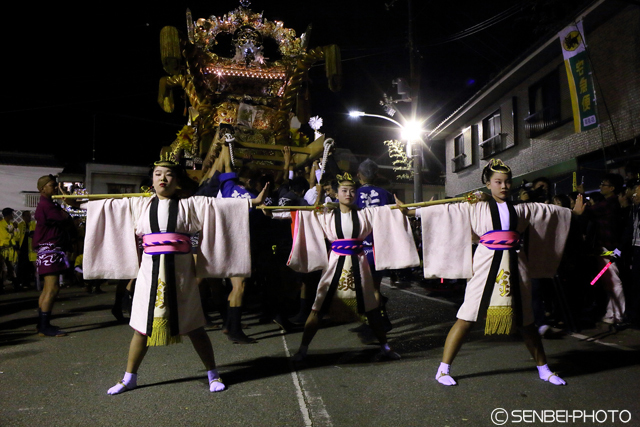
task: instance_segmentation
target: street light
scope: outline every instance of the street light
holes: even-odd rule
[[[349,112],[349,117],[374,117],[384,119],[393,123],[398,126],[401,130],[401,138],[410,142],[420,139],[423,132],[424,132],[420,123],[414,120],[409,121],[404,125],[397,121],[389,117],[381,115],[373,114],[366,113],[361,111],[353,111]]]
[[[361,117],[365,116],[370,117],[374,117],[384,119],[389,121],[401,128],[404,129],[403,125],[397,121],[389,117],[381,115],[374,114],[370,114],[360,111],[350,111],[349,114],[350,117]]]
[[[412,146],[416,146],[417,148],[421,148],[421,144],[415,144],[413,143],[420,140],[423,133],[422,125],[420,122],[413,120],[409,121],[404,125],[397,121],[389,117],[375,114],[370,114],[360,111],[349,111],[349,117],[374,117],[383,119],[393,123],[401,129],[401,139],[406,140],[407,142],[407,155],[409,158],[414,157],[414,202],[418,202],[422,201],[422,189],[421,166],[421,154],[412,155]]]

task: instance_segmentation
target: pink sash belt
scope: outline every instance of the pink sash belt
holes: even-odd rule
[[[520,234],[516,231],[498,230],[494,230],[486,233],[480,237],[480,243],[491,250],[505,250],[518,249],[521,242]]]
[[[349,256],[358,254],[362,252],[364,247],[363,240],[357,239],[338,239],[332,242],[331,247],[332,251],[341,256]]]
[[[191,253],[191,246],[190,235],[181,233],[175,233],[161,232],[159,233],[152,233],[143,235],[142,244],[145,254],[153,255],[170,254],[186,254]]]

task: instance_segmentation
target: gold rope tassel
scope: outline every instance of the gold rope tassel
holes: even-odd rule
[[[485,330],[485,335],[491,335],[495,334],[502,335],[508,335],[512,333],[513,329],[513,317],[514,313],[512,308],[508,306],[488,307]]]
[[[365,322],[366,316],[359,314],[357,308],[357,300],[354,298],[344,298],[334,297],[334,298],[330,306],[329,313],[331,320],[337,323],[348,323],[356,321]]]
[[[181,335],[171,336],[169,322],[167,318],[160,318],[156,317],[153,321],[153,326],[152,335],[148,337],[147,342],[147,346],[164,346],[173,344],[177,344],[182,342]]]

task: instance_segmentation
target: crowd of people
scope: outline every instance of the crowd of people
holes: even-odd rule
[[[2,286],[0,286],[0,292],[4,291],[4,285],[11,285],[14,290],[23,290],[31,287],[36,278],[35,267],[36,256],[31,244],[35,227],[35,222],[32,218],[32,212],[27,210],[20,212],[9,207],[2,209],[2,216],[0,220],[0,266],[2,270]]]
[[[233,344],[257,344],[246,332],[241,316],[249,294],[260,294],[261,321],[274,322],[285,332],[303,329],[301,344],[292,360],[303,361],[324,316],[334,321],[361,321],[353,330],[363,343],[380,343],[379,359],[397,360],[401,357],[387,343],[387,334],[393,327],[380,286],[383,276],[393,271],[414,271],[416,279],[448,278],[466,281],[465,300],[448,335],[435,380],[444,385],[456,385],[449,369],[470,330],[486,308],[486,334],[521,332],[542,379],[558,386],[566,383],[548,368],[541,338],[560,329],[577,329],[601,321],[619,328],[638,324],[638,289],[640,278],[640,184],[613,174],[604,174],[598,193],[551,194],[549,181],[541,177],[511,196],[511,169],[500,160],[492,160],[483,171],[482,182],[490,192],[480,203],[432,206],[411,210],[386,190],[376,185],[378,166],[370,160],[363,161],[354,176],[331,166],[331,156],[304,169],[295,170],[290,149],[283,148],[284,169],[267,173],[247,167],[234,168],[229,146],[217,138],[204,161],[201,182],[192,181],[176,159],[164,155],[150,170],[154,196],[103,200],[86,203],[86,233],[51,197],[64,190],[51,175],[41,177],[36,184],[41,196],[33,221],[28,210],[17,216],[11,208],[3,209],[0,233],[3,282],[20,289],[36,284],[40,290],[37,330],[41,336],[60,337],[68,334],[50,323],[62,276],[75,270],[79,282],[97,294],[104,279],[118,280],[113,313],[118,321],[124,321],[122,301],[129,301],[130,325],[134,329],[123,379],[107,392],[114,395],[137,387],[137,373],[149,347],[176,343],[187,335],[208,372],[211,393],[226,389],[216,368],[213,348],[204,328],[216,310],[224,320],[220,327]],[[442,251],[438,241],[449,241],[448,251]],[[72,199],[65,202],[80,208]]]
[[[583,186],[578,184],[575,193],[551,195],[551,185],[548,179],[541,177],[534,180],[531,185],[520,189],[518,196],[519,201],[552,204],[571,209],[574,214],[565,252],[555,283],[551,280],[533,280],[534,297],[533,302],[536,322],[542,335],[551,333],[550,325],[577,330],[583,327],[588,327],[599,321],[621,328],[629,326],[638,326],[638,292],[640,273],[640,250],[635,250],[640,243],[639,215],[640,203],[640,180],[630,177],[626,179],[621,175],[613,173],[604,173],[601,178],[598,190],[585,193]],[[580,195],[584,195],[583,203],[576,208],[576,201]]]

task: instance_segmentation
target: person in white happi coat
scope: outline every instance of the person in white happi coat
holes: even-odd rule
[[[508,334],[519,327],[526,346],[536,363],[540,379],[556,385],[566,385],[565,381],[549,369],[541,339],[534,324],[531,300],[531,279],[553,277],[561,260],[570,225],[571,211],[565,208],[539,203],[527,203],[514,205],[508,200],[512,179],[510,168],[499,159],[492,159],[483,171],[482,181],[491,192],[491,197],[475,204],[461,203],[424,207],[414,212],[422,221],[424,276],[428,278],[468,279],[464,301],[457,314],[458,319],[447,336],[442,361],[436,375],[437,382],[448,386],[458,384],[450,375],[450,366],[478,317],[481,308],[488,304],[485,334]],[[472,236],[479,237],[479,245],[472,256]]]
[[[381,355],[391,359],[401,358],[388,345],[373,284],[370,268],[363,250],[363,239],[373,232],[376,243],[375,261],[379,269],[398,269],[419,266],[419,259],[408,220],[399,212],[391,210],[388,206],[358,210],[355,204],[356,187],[354,181],[349,174],[337,175],[339,208],[321,213],[310,211],[299,211],[295,216],[293,247],[288,264],[294,270],[305,273],[310,271],[323,270],[312,311],[306,321],[301,346],[294,357],[295,362],[302,360],[307,356],[308,347],[317,332],[322,315],[327,312],[338,287],[354,292],[353,304],[360,314],[366,314],[370,325],[381,346]],[[325,238],[331,242],[331,249],[328,255],[325,244]]]
[[[112,395],[136,388],[138,369],[149,347],[173,344],[181,341],[181,335],[188,335],[195,349],[207,370],[211,392],[223,391],[225,387],[216,369],[213,348],[204,328],[205,323],[196,278],[209,277],[250,276],[251,262],[248,248],[249,234],[248,210],[253,202],[260,203],[264,193],[254,200],[238,199],[224,200],[198,196],[179,199],[182,182],[188,178],[183,168],[172,160],[162,160],[155,163],[153,171],[153,186],[157,196],[125,199],[111,199],[89,202],[87,208],[87,227],[84,260],[86,278],[138,279],[132,305],[130,324],[134,331],[130,346],[126,371],[123,380],[107,391]],[[190,236],[200,231],[201,237],[196,264],[192,253]],[[144,250],[139,268],[135,235],[142,237]]]

